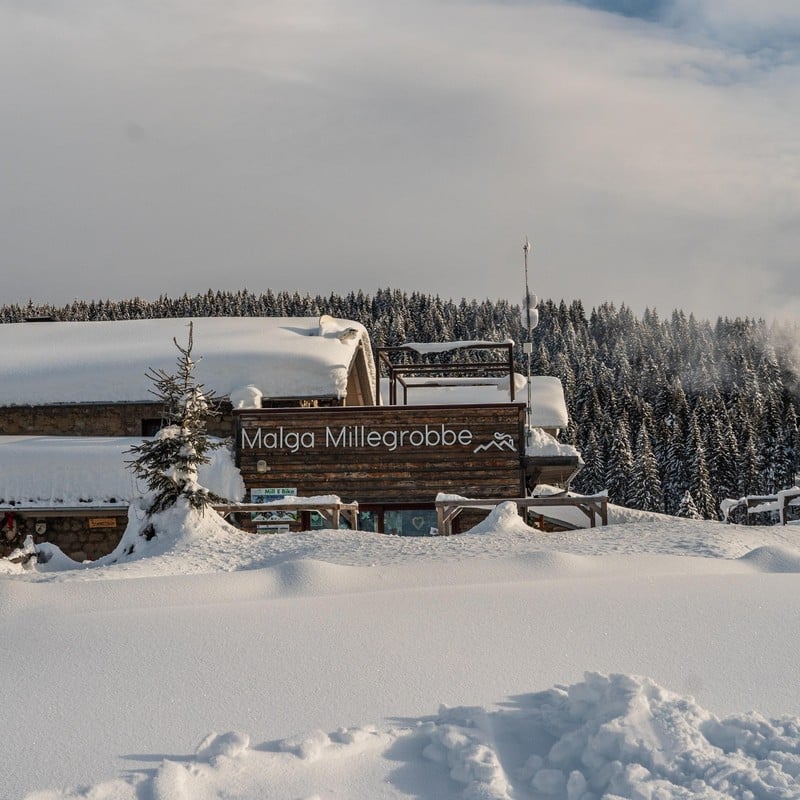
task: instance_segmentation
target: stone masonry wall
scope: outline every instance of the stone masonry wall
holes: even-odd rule
[[[46,532],[40,535],[35,533],[36,515],[23,514],[17,521],[20,542],[29,534],[37,545],[47,541],[57,546],[70,558],[79,562],[96,559],[111,552],[119,542],[127,524],[127,515],[111,514],[102,515],[109,519],[114,518],[115,522],[114,527],[102,528],[89,528],[89,517],[76,516],[50,517],[44,518],[47,528]],[[0,558],[9,555],[16,545],[6,542],[4,536],[0,542]]]

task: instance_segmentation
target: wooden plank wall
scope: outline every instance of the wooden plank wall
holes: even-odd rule
[[[237,460],[247,488],[292,487],[302,496],[337,494],[344,500],[368,504],[399,503],[432,503],[439,491],[475,497],[515,497],[525,493],[522,454],[524,443],[524,404],[494,404],[488,405],[440,406],[347,407],[323,409],[275,409],[237,410]],[[445,427],[449,441],[466,431],[455,444],[447,446],[410,446],[409,438],[418,442],[428,425],[428,440],[433,443]],[[339,438],[343,427],[354,434],[353,447]],[[406,431],[402,446],[390,447],[401,431]],[[257,461],[265,462],[268,472],[257,472]],[[371,433],[375,447],[366,443]],[[506,443],[501,449],[501,436]]]

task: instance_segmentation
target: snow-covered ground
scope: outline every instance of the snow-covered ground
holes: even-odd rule
[[[0,738],[0,798],[122,800],[473,798],[767,798],[800,798],[800,527],[749,528],[639,514],[628,523],[560,534],[543,534],[527,529],[506,505],[472,533],[446,538],[405,538],[335,531],[255,537],[232,531],[211,517],[171,526],[171,542],[160,537],[114,565],[72,567],[57,556],[33,571],[0,561]]]

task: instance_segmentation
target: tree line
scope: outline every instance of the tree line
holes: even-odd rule
[[[677,310],[662,319],[655,310],[646,310],[640,319],[625,305],[603,304],[586,313],[581,301],[539,303],[539,325],[532,333],[534,374],[558,376],[563,384],[571,422],[560,438],[577,446],[586,464],[573,483],[573,489],[587,494],[607,489],[612,502],[639,509],[717,518],[722,498],[773,493],[792,485],[800,471],[800,356],[800,329],[768,325],[761,319],[720,318],[714,323]],[[60,320],[102,320],[203,316],[310,316],[326,314],[362,322],[376,346],[442,340],[513,340],[521,345],[529,337],[518,306],[503,300],[446,300],[426,293],[383,289],[371,294],[360,291],[326,296],[284,292],[214,291],[176,298],[77,301],[64,305],[5,305],[0,308],[0,323],[11,323],[42,317]],[[520,345],[516,355],[518,371],[525,372],[528,363]]]

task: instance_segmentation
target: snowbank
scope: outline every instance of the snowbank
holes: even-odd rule
[[[623,675],[586,674],[584,682],[520,697],[515,708],[491,713],[482,708],[442,709],[436,720],[424,726],[430,741],[422,755],[448,768],[451,778],[465,786],[462,797],[507,800],[519,796],[516,787],[528,786],[540,797],[591,800],[602,797],[637,798],[787,798],[800,796],[800,717],[771,721],[756,714],[739,715],[720,720],[690,700],[663,689],[649,679]]]

